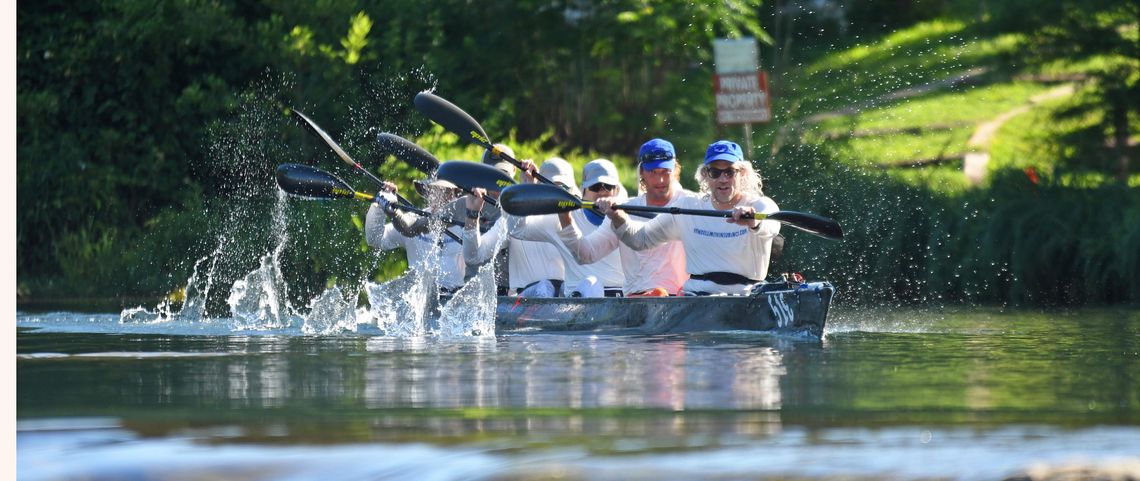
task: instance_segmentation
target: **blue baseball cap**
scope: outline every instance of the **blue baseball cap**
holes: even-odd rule
[[[705,157],[704,164],[708,164],[719,160],[723,160],[735,163],[744,161],[743,152],[739,145],[733,142],[725,140],[720,140],[709,145]]]
[[[641,164],[641,169],[648,171],[660,168],[663,169],[673,170],[676,165],[676,156],[673,144],[663,139],[655,138],[644,143],[639,150],[638,160]]]

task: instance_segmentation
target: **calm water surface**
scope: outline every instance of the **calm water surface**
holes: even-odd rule
[[[222,319],[193,325],[121,324],[118,314],[17,313],[17,478],[22,480],[111,479],[363,480],[674,479],[1000,479],[1040,467],[1086,466],[1140,473],[1140,309],[1111,309],[1052,313],[979,310],[834,311],[826,336],[818,342],[732,332],[643,337],[587,335],[508,335],[479,339],[394,339],[363,333],[312,337],[289,331],[234,331]]]

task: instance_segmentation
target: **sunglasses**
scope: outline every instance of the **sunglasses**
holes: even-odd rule
[[[650,162],[671,160],[674,158],[673,155],[663,152],[657,152],[653,153],[649,153],[639,156],[639,162],[644,163]]]
[[[711,167],[706,167],[706,172],[710,179],[718,179],[722,174],[730,178],[734,178],[738,171],[734,168],[722,169],[715,168],[710,166]]]
[[[589,191],[596,193],[603,191],[601,190],[611,191],[611,192],[615,190],[617,186],[608,184],[600,183],[596,183],[588,188]]]

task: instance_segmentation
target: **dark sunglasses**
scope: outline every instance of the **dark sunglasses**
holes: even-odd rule
[[[729,178],[734,178],[738,171],[735,168],[721,169],[716,168],[711,166],[706,168],[706,172],[711,179],[718,179],[722,174],[727,176]]]
[[[671,160],[675,157],[667,153],[661,152],[655,153],[648,153],[644,155],[639,156],[639,162],[644,163],[649,162]]]
[[[616,189],[615,185],[606,184],[602,183],[596,183],[588,188],[589,191],[596,193],[600,192],[603,190],[609,191],[613,191]]]

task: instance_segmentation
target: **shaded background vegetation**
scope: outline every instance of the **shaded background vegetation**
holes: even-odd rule
[[[676,1],[323,1],[20,2],[17,7],[18,277],[20,299],[163,294],[183,286],[198,260],[212,253],[226,259],[214,271],[222,290],[285,240],[280,262],[293,280],[290,295],[301,303],[330,282],[391,277],[403,269],[401,253],[375,254],[360,241],[364,206],[280,199],[270,174],[280,162],[309,162],[361,184],[291,118],[294,107],[314,118],[360,161],[405,187],[418,174],[374,151],[371,141],[379,130],[414,138],[442,159],[475,159],[479,151],[432,127],[410,104],[415,92],[431,87],[478,118],[491,136],[511,144],[522,157],[564,156],[578,165],[600,155],[616,160],[632,184],[632,154],[644,139],[663,135],[676,143],[689,177],[706,144],[717,137],[739,138],[741,130],[713,125],[711,40],[723,36],[754,36],[763,39],[761,65],[771,71],[775,121],[755,128],[753,157],[766,178],[766,190],[785,208],[829,215],[843,222],[849,237],[839,245],[790,231],[787,254],[773,267],[835,281],[850,301],[1033,303],[1135,302],[1140,296],[1140,209],[1135,162],[1140,78],[1139,8],[1132,2],[933,1],[729,1],[712,4]],[[960,159],[973,148],[966,139],[977,124],[1062,83],[1076,93],[1041,105],[1007,124],[991,144],[987,180],[978,186],[963,180]]]

